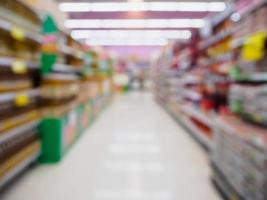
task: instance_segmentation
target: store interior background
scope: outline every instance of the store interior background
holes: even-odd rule
[[[182,200],[267,200],[267,171],[267,40],[267,0],[185,0],[181,1],[125,0],[0,0],[0,200],[85,200]]]

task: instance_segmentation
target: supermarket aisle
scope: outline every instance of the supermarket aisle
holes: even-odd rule
[[[6,200],[74,200],[72,199],[83,200],[87,199],[94,200],[176,200],[180,199],[193,200],[215,200],[219,198],[210,183],[209,174],[208,158],[203,151],[190,137],[182,128],[178,127],[176,123],[153,101],[150,94],[133,93],[126,96],[117,97],[114,102],[96,122],[73,148],[68,154],[61,164],[50,166],[42,166],[38,167],[24,176],[11,187],[1,199]]]

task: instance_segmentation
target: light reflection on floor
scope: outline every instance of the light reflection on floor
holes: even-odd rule
[[[131,190],[99,190],[94,193],[94,195],[95,199],[98,200],[172,200],[173,198],[172,193],[168,191],[151,191]]]
[[[101,200],[218,200],[219,198],[210,183],[210,175],[209,160],[205,153],[186,132],[175,123],[153,100],[151,95],[147,93],[134,93],[124,96],[117,97],[111,107],[106,110],[88,131],[66,156],[63,162],[58,165],[53,166],[42,166],[37,168],[28,174],[14,185],[11,190],[6,193],[2,200]]]

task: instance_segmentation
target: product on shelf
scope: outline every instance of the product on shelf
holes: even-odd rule
[[[214,143],[214,148],[212,156],[212,161],[225,177],[238,194],[245,199],[252,200],[262,200],[266,199],[266,190],[267,178],[266,174],[267,160],[266,152],[267,148],[267,133],[266,129],[258,127],[254,125],[250,125],[242,120],[235,116],[228,116],[226,117],[220,117],[216,122],[215,136]]]
[[[23,91],[24,90],[14,93],[6,93],[1,95],[0,104],[0,120],[2,120],[16,116],[24,113],[28,111],[33,109],[37,109],[38,105],[39,95],[39,91],[37,90],[29,90]]]
[[[157,101],[202,144],[210,150],[212,159],[213,178],[216,184],[228,199],[261,200],[267,199],[266,189],[267,185],[266,169],[267,157],[267,131],[266,127],[267,123],[266,105],[267,99],[266,93],[267,73],[266,63],[267,59],[267,36],[266,32],[267,24],[266,15],[267,1],[263,0],[256,1],[250,0],[238,0],[229,4],[224,12],[208,17],[209,26],[205,26],[206,30],[200,30],[200,38],[193,34],[192,41],[171,43],[163,49],[162,53],[155,63],[153,73],[155,86],[154,91]]]
[[[199,54],[198,47],[198,34],[194,34],[192,39],[189,42],[181,44],[179,41],[173,45],[169,45],[164,51],[161,57],[156,64],[155,79],[155,91],[157,99],[165,106],[178,108],[179,113],[174,113],[180,120],[193,134],[203,145],[209,149],[211,146],[212,134],[209,113],[215,110],[219,110],[221,104],[225,103],[225,96],[224,92],[225,88],[222,83],[219,91],[216,83],[217,80],[211,80],[212,73],[204,66],[200,66],[198,63],[201,55]]]
[[[41,162],[48,163],[52,163],[60,161],[69,148],[75,143],[79,137],[85,130],[108,102],[112,94],[112,86],[111,82],[112,76],[112,63],[107,59],[102,59],[98,52],[86,48],[77,41],[73,40],[70,35],[58,29],[57,25],[51,16],[46,16],[43,24],[44,42],[42,49],[41,68],[42,75],[41,88],[41,92],[42,120],[40,126],[40,132],[42,140],[42,149]]]
[[[0,2],[0,189],[19,173],[32,163],[38,160],[41,147],[38,130],[38,125],[40,120],[39,103],[39,71],[38,73],[40,49],[42,38],[40,31],[41,20],[37,14],[32,10],[19,1],[10,1],[4,0]]]
[[[250,3],[242,12],[237,10],[240,15],[240,20],[234,23],[235,31],[232,36],[232,40],[230,43],[230,51],[233,53],[232,62],[229,66],[228,74],[231,81],[229,86],[228,97],[228,105],[232,112],[236,113],[236,116],[229,116],[219,117],[214,127],[215,136],[212,160],[213,162],[214,179],[217,183],[221,182],[215,174],[220,174],[226,182],[218,184],[227,196],[231,196],[232,193],[237,199],[254,200],[263,200],[267,198],[266,187],[267,183],[266,174],[266,149],[267,135],[266,124],[266,114],[265,103],[267,99],[265,94],[266,86],[266,34],[265,30],[267,26],[266,21],[262,20],[266,9],[266,1],[256,1]],[[227,186],[231,188],[232,192],[226,191]],[[235,4],[243,3],[241,0]]]
[[[75,99],[77,97],[79,90],[79,85],[78,78],[75,74],[71,75],[59,74],[51,74],[43,77],[41,91],[41,96],[43,101],[43,105],[50,106],[55,106],[60,105],[64,103],[68,103]]]
[[[230,95],[230,99],[231,105],[233,111],[240,114],[250,120],[261,125],[267,125],[267,106],[266,102],[267,96],[267,89],[266,84],[257,85],[245,84],[238,85],[236,84],[231,87]]]

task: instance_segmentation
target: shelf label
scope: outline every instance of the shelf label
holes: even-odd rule
[[[26,35],[23,29],[19,28],[20,27],[16,27],[14,26],[11,30],[11,36],[15,39],[19,41],[24,41],[26,36]]]
[[[254,61],[258,61],[262,59],[263,59],[265,52],[265,48],[264,48],[266,37],[266,33],[262,32],[260,32],[253,34],[246,38],[245,43],[242,50],[242,57],[244,61],[252,62]]]
[[[18,94],[15,98],[15,105],[19,107],[22,107],[28,105],[30,101],[28,96],[26,95],[28,94],[26,94],[20,93],[22,94]]]
[[[25,62],[23,61],[17,60],[13,62],[11,67],[13,72],[16,74],[25,74],[27,71],[27,66]]]

